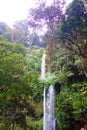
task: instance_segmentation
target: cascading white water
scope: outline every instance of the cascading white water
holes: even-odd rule
[[[41,68],[41,78],[45,78],[45,55],[44,53],[42,57]]]
[[[46,89],[44,87],[44,98],[43,109],[44,107],[43,111],[44,115],[43,120],[43,130],[46,130]]]
[[[49,87],[47,95],[46,96],[46,91],[44,87],[44,116],[43,121],[44,119],[43,126],[43,130],[55,130],[56,124],[56,122],[54,110],[54,90],[52,85],[49,86],[51,87]]]
[[[54,105],[55,100],[54,97],[54,87],[51,85],[50,84],[48,91],[46,95],[46,90],[44,87],[44,96],[43,111],[44,115],[43,120],[43,130],[55,130],[56,122],[55,118]],[[41,72],[41,78],[44,78],[45,80],[45,57],[46,57],[44,53],[42,57]],[[49,70],[49,79],[50,77],[50,68]]]

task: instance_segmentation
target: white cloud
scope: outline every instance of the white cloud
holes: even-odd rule
[[[4,21],[5,22],[10,26],[12,26],[14,22],[15,21],[19,20],[26,19],[26,18],[28,15],[28,10],[32,7],[34,6],[34,0],[0,0],[0,21]],[[67,4],[68,3],[72,0],[67,0]],[[50,0],[48,1],[53,1],[51,0]]]
[[[28,1],[30,0],[0,0],[0,21],[3,21],[7,23],[7,24],[12,26],[13,22],[17,20],[25,19],[28,15],[28,12],[29,8],[34,6],[34,2],[32,0]]]

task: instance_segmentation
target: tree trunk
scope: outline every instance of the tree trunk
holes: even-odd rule
[[[82,68],[87,79],[87,71],[85,69],[84,65],[80,56],[78,56],[80,60]]]

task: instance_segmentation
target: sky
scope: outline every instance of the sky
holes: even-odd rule
[[[27,18],[29,9],[33,7],[34,7],[35,3],[34,4],[34,0],[0,0],[0,22],[5,22],[8,26],[12,27],[15,21],[18,21],[23,20]],[[67,4],[68,4],[73,0],[66,0]],[[49,0],[50,2],[53,0]]]

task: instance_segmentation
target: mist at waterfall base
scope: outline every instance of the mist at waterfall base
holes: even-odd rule
[[[56,126],[56,121],[55,114],[54,110],[55,112],[54,107],[55,98],[54,93],[54,87],[51,85],[50,85],[48,90],[47,92],[45,86],[44,89],[44,94],[43,109],[43,115],[44,113],[43,120],[43,130],[55,130]],[[47,78],[45,76],[45,62],[46,56],[47,55],[43,54],[41,64],[41,78],[43,79]]]

